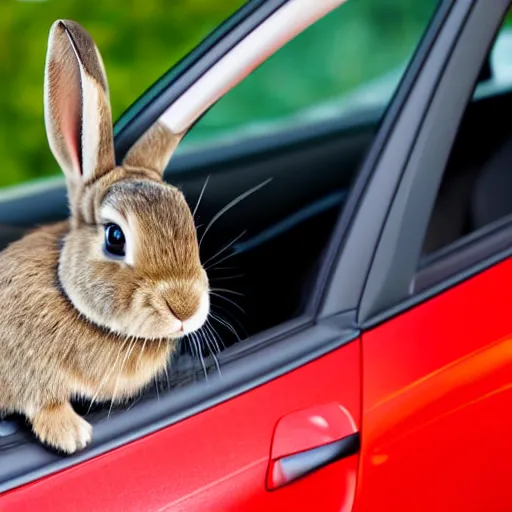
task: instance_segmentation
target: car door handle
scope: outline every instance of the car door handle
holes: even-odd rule
[[[328,403],[292,413],[283,417],[276,426],[273,437],[270,462],[267,474],[267,490],[273,490],[279,488],[311,473],[329,464],[358,453],[360,446],[360,439],[356,424],[348,411],[338,403]]]
[[[269,469],[267,481],[267,487],[269,490],[278,488],[313,472],[329,464],[355,454],[359,451],[360,446],[359,433],[355,433],[337,441],[293,455],[276,460],[271,462]]]

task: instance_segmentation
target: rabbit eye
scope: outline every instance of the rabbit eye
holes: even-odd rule
[[[105,248],[108,253],[117,256],[125,256],[125,237],[123,232],[119,226],[112,223],[105,226]]]

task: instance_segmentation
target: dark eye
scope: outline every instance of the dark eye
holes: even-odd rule
[[[109,224],[105,226],[105,250],[109,253],[116,256],[125,256],[125,237],[123,232],[119,226],[115,224]]]

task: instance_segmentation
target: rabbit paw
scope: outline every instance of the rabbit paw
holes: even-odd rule
[[[32,417],[32,427],[35,434],[42,442],[51,446],[63,452],[70,454],[78,450],[85,448],[90,442],[92,438],[92,426],[77,414],[73,409],[69,403],[46,407],[41,409]]]

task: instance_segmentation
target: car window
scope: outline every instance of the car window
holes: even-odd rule
[[[220,100],[196,125],[187,136],[178,150],[183,151],[207,143],[216,143],[225,138],[231,143],[233,139],[253,137],[273,131],[287,130],[292,126],[352,115],[358,116],[365,112],[384,108],[393,94],[403,73],[438,2],[433,0],[412,3],[406,0],[349,0],[317,22],[286,45]]]
[[[249,334],[258,333],[304,314],[314,294],[315,283],[339,213],[343,209],[362,160],[373,143],[377,126],[437,6],[437,2],[423,2],[419,5],[401,0],[349,0],[305,31],[277,52],[214,105],[189,132],[178,151],[200,153],[198,158],[174,159],[166,178],[182,187],[191,205],[199,204],[196,213],[197,223],[208,227],[214,218],[216,231],[224,240],[206,236],[201,248],[205,261],[210,261],[223,245],[229,245],[227,257],[236,256],[232,261],[243,261],[239,274],[245,276],[233,284],[233,291],[243,298],[244,328]],[[308,122],[317,125],[324,123],[326,130],[295,130]],[[172,110],[175,102],[161,118],[172,124]],[[235,202],[234,210],[217,221],[218,215]],[[298,132],[294,144],[289,143],[294,131]],[[245,199],[255,186],[258,193]],[[275,291],[269,299],[268,289]]]
[[[57,19],[69,19],[77,21],[88,30],[98,45],[105,62],[109,81],[113,118],[117,118],[130,104],[139,95],[167,69],[195,46],[214,28],[243,4],[245,0],[225,0],[218,2],[207,0],[189,0],[169,3],[165,0],[130,2],[128,7],[124,0],[109,0],[105,2],[70,2],[66,0],[0,2],[0,156],[3,165],[0,174],[0,186],[16,184],[51,175],[59,175],[60,171],[48,148],[43,119],[43,73],[47,39],[51,24]]]
[[[428,276],[427,281],[432,284],[448,277],[504,249],[510,242],[510,228],[512,219],[512,133],[508,119],[512,106],[512,12],[509,11],[488,54],[472,97],[466,108],[441,182],[425,240],[420,266],[421,272],[426,275],[430,266],[436,275]],[[434,268],[441,269],[438,273]]]
[[[474,99],[485,97],[507,91],[512,87],[512,10],[507,15],[489,54],[487,73],[485,79],[480,82],[475,89]]]

